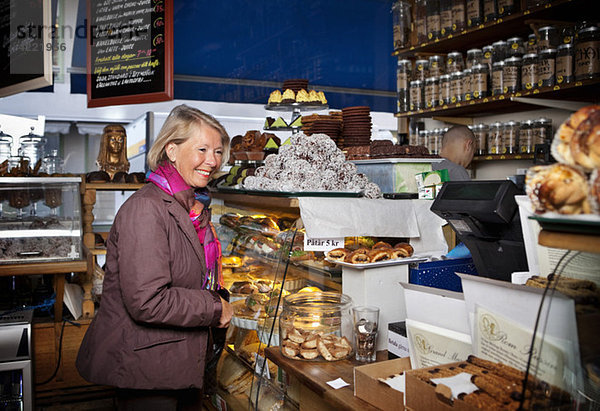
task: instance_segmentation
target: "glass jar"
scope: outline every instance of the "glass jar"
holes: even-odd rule
[[[283,301],[283,309],[279,319],[280,346],[282,353],[285,357],[300,360],[325,360],[332,361],[346,359],[352,354],[353,322],[351,309],[352,301],[348,295],[331,292],[308,292],[288,295]],[[307,342],[315,340],[331,341],[331,346],[328,355],[324,358],[321,350],[317,349],[315,343],[307,347]],[[338,352],[337,348],[343,348],[342,352]],[[335,349],[336,355],[332,355]]]
[[[498,95],[503,94],[503,73],[504,61],[493,62],[493,65],[491,79],[492,95],[494,96]]]
[[[467,27],[475,27],[481,25],[483,22],[483,7],[482,0],[466,0],[466,9],[467,23]]]
[[[429,131],[427,130],[419,130],[418,135],[417,145],[420,146],[428,147],[429,135]]]
[[[555,82],[555,69],[556,53],[557,53],[555,49],[546,49],[541,51],[539,55],[538,74],[538,87],[549,87],[554,86]]]
[[[472,71],[472,95],[474,99],[478,99],[488,97],[489,72],[487,64],[478,64],[473,66]]]
[[[507,48],[508,46],[506,41],[497,41],[492,44],[493,50],[492,59],[492,63],[500,61],[504,61],[507,56]]]
[[[574,48],[573,44],[566,43],[568,44],[562,44],[558,47],[557,51],[556,64],[556,83],[560,85],[570,83],[574,80],[574,71],[573,69],[575,48]]]
[[[466,27],[465,1],[466,0],[453,0],[452,11],[452,32],[457,33],[462,32]]]
[[[499,17],[504,17],[512,14],[519,10],[519,2],[515,0],[498,0],[498,13]]]
[[[558,29],[554,26],[543,26],[538,31],[539,37],[537,42],[540,50],[549,49],[556,49],[560,43],[559,42],[559,36]]]
[[[552,120],[547,118],[542,117],[534,121],[533,126],[533,132],[535,144],[550,144],[553,137],[553,133]]]
[[[416,60],[413,80],[419,80],[423,82],[424,82],[427,77],[429,77],[429,61],[424,59],[418,59],[420,60]]]
[[[514,37],[507,40],[507,54],[510,58],[512,56],[522,57],[525,53],[525,49],[523,39],[519,37]]]
[[[438,129],[434,129],[429,133],[428,144],[427,146],[430,153],[433,154],[439,154],[439,151],[441,147],[441,140],[442,130]]]
[[[491,124],[489,128],[488,137],[488,141],[487,146],[488,154],[500,154],[504,152],[503,139],[502,134],[503,130],[503,126],[501,122],[496,122]]]
[[[467,51],[466,64],[466,68],[469,69],[473,67],[473,65],[480,64],[482,63],[483,55],[483,51],[480,49],[471,49]]]
[[[409,111],[410,103],[409,82],[412,76],[412,67],[411,60],[404,59],[398,60],[397,69],[397,81],[398,103],[398,112],[405,112]]]
[[[439,55],[434,55],[429,57],[428,62],[429,60],[429,76],[438,76],[438,77],[443,74],[445,74],[445,66],[443,57]]]
[[[475,137],[476,148],[475,155],[484,155],[488,152],[487,149],[487,143],[489,128],[487,124],[479,123],[481,124],[474,125],[471,129]]]
[[[44,157],[42,164],[42,170],[50,175],[58,173],[64,173],[64,162],[62,158],[58,154],[58,150],[54,149],[49,151],[48,155]]]
[[[452,100],[451,97],[452,96],[451,91],[451,82],[450,75],[446,74],[441,76],[440,77],[440,82],[439,105],[450,104]]]
[[[463,74],[462,83],[463,101],[470,101],[472,98],[472,69],[466,69],[462,72]]]
[[[503,139],[504,153],[509,154],[515,154],[518,152],[519,146],[518,140],[519,138],[520,122],[509,121],[503,124],[503,133],[502,135]]]
[[[523,58],[522,64],[521,75],[521,81],[523,90],[531,90],[538,87],[538,79],[537,75],[538,71],[538,54],[526,54]]]
[[[559,43],[562,44],[572,44],[574,43],[575,35],[575,27],[574,25],[570,25],[568,26],[564,26],[561,30],[561,32],[559,38]]]
[[[533,120],[525,120],[521,125],[519,133],[519,153],[534,153],[534,145]]]
[[[455,103],[463,101],[463,72],[461,71],[459,72],[455,72],[451,74],[450,82],[451,92],[451,103]]]
[[[487,64],[489,72],[491,72],[492,68],[492,64],[493,60],[492,61],[493,53],[493,47],[494,46],[490,45],[482,48],[483,55],[482,58],[482,64]]]
[[[411,4],[405,1],[397,1],[392,5],[393,25],[393,36],[394,48],[395,50],[405,48],[410,45],[411,19]]]
[[[498,17],[498,10],[497,1],[495,0],[483,0],[483,8],[484,22],[488,22],[495,21]]]
[[[600,28],[595,26],[585,27],[578,31],[575,49],[575,79],[579,81],[585,79],[595,78],[600,76]]]
[[[426,108],[432,108],[438,106],[439,96],[439,77],[436,76],[432,77],[428,77],[425,82],[425,89],[424,96]]]
[[[420,110],[424,108],[424,83],[420,80],[414,80],[410,82],[410,111]]]
[[[32,126],[29,134],[21,137],[20,140],[19,155],[25,157],[29,158],[30,162],[30,167],[34,170],[37,168],[38,171],[41,166],[41,161],[44,156],[44,152],[46,141],[44,137],[37,135],[33,133],[34,128]]]
[[[417,43],[419,44],[427,42],[427,28],[426,19],[427,15],[426,4],[426,0],[415,0],[415,23],[417,35]]]
[[[537,37],[535,34],[530,34],[529,36],[528,34],[528,39],[526,49],[526,54],[538,54]]]
[[[12,154],[12,146],[13,138],[9,135],[0,130],[0,163],[6,161]]]
[[[441,37],[441,25],[440,4],[440,0],[427,0],[426,3],[427,17],[426,21],[427,27],[427,38],[429,41],[433,41]]]
[[[440,0],[440,7],[441,29],[441,36],[445,37],[452,33],[452,25],[453,23],[452,18],[452,14],[453,0]]]
[[[451,74],[455,72],[462,71],[464,68],[464,62],[463,58],[462,53],[456,51],[448,53],[446,61],[446,69],[448,74]]]
[[[503,93],[514,93],[521,90],[521,71],[522,59],[519,57],[510,57],[504,61],[503,72],[502,76],[503,82]]]

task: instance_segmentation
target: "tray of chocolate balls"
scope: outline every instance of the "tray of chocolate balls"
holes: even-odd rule
[[[367,268],[373,268],[385,266],[409,264],[409,263],[427,261],[429,257],[423,256],[415,256],[413,247],[409,244],[404,242],[400,242],[393,246],[386,242],[381,241],[374,244],[371,248],[367,247],[360,247],[355,250],[351,250],[346,248],[336,248],[326,253],[326,260],[330,262],[343,266],[360,269]]]

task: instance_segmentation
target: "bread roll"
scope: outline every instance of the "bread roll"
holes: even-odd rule
[[[402,242],[395,245],[393,249],[397,252],[396,255],[398,256],[402,256],[399,258],[404,258],[413,256],[414,250],[414,249],[410,244]]]
[[[558,161],[571,165],[579,165],[585,167],[587,171],[600,166],[599,160],[600,152],[600,140],[598,140],[597,129],[594,125],[597,125],[600,113],[600,105],[589,105],[575,112],[564,122],[561,125],[557,131],[552,144],[552,154]]]
[[[564,164],[556,164],[549,166],[536,166],[529,169],[526,179],[526,190],[536,213],[542,213],[552,211],[564,214],[575,214],[590,213],[591,209],[588,197],[589,190],[586,176],[581,171],[574,167]]]
[[[374,249],[370,251],[367,255],[371,263],[388,260],[392,258],[392,254],[391,254],[390,250],[386,249]]]
[[[327,258],[333,261],[338,261],[342,262],[349,253],[349,250],[348,250],[344,248],[335,248],[337,249],[330,250],[327,254]]]

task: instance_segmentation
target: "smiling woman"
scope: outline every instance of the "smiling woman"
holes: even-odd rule
[[[119,409],[139,410],[156,409],[166,410],[199,409],[203,391],[212,391],[210,386],[204,386],[205,381],[216,381],[204,375],[214,371],[220,353],[219,342],[224,343],[225,330],[233,314],[223,282],[221,270],[221,246],[210,220],[210,197],[206,184],[227,158],[229,150],[229,137],[223,127],[212,117],[190,106],[180,105],[172,110],[148,154],[149,167],[148,184],[131,196],[120,208],[108,237],[102,304],[83,341],[78,355],[77,368],[84,378],[94,383],[116,386]]]

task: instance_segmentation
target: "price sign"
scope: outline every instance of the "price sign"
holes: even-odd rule
[[[304,238],[304,251],[315,251],[326,252],[336,248],[340,248],[344,247],[344,238],[311,238],[305,235]]]

